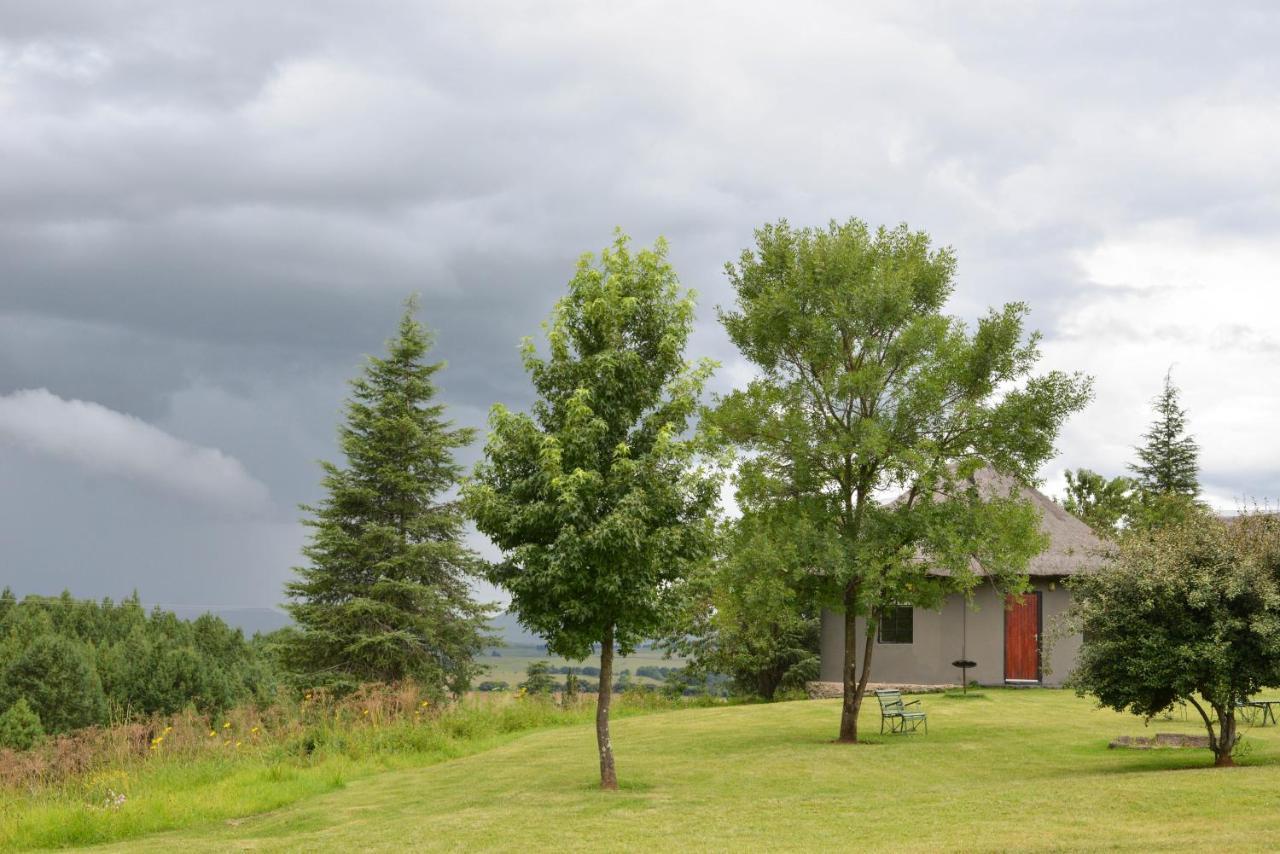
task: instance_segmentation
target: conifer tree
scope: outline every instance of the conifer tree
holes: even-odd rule
[[[1128,467],[1136,474],[1142,491],[1155,495],[1177,495],[1193,498],[1199,493],[1198,472],[1198,445],[1193,437],[1186,434],[1186,411],[1179,406],[1178,389],[1172,384],[1171,372],[1166,374],[1162,391],[1153,401],[1156,417],[1148,431],[1143,435],[1144,445],[1135,449],[1140,462]]]
[[[454,427],[436,399],[434,377],[444,363],[426,363],[430,335],[416,319],[417,300],[410,300],[386,357],[369,357],[362,375],[353,381],[339,440],[347,466],[323,462],[325,498],[319,505],[302,507],[311,514],[312,539],[303,551],[310,564],[296,569],[298,578],[285,587],[298,631],[283,645],[282,658],[304,685],[347,690],[362,682],[414,679],[435,690],[464,690],[480,669],[473,660],[486,644],[487,608],[472,600],[467,578],[480,572],[482,561],[463,544],[464,517],[456,502],[445,497],[456,486],[461,471],[452,454],[473,440],[474,430]]]

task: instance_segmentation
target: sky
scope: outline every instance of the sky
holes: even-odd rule
[[[665,235],[682,282],[700,295],[690,354],[721,361],[713,389],[722,392],[751,376],[714,317],[731,298],[722,267],[751,244],[753,229],[782,217],[803,226],[851,217],[926,230],[960,260],[952,313],[969,319],[1007,301],[1026,301],[1043,336],[1043,366],[1093,375],[1096,400],[1068,423],[1042,478],[1052,494],[1069,466],[1122,475],[1170,368],[1200,445],[1204,496],[1221,510],[1280,493],[1280,59],[1280,13],[1272,3],[651,3],[193,2],[8,0],[0,8],[0,582],[19,592],[121,597],[137,589],[145,602],[226,609],[277,605],[306,535],[297,504],[318,498],[319,459],[336,459],[335,431],[348,381],[393,332],[405,296],[421,293],[423,320],[436,331],[443,397],[457,423],[482,427],[492,403],[524,408],[532,397],[517,354],[521,336],[536,334],[583,252],[604,248],[619,225],[643,245]]]

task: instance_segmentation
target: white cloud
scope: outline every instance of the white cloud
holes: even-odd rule
[[[1255,236],[1244,238],[1207,236],[1188,222],[1161,222],[1119,234],[1076,256],[1084,278],[1097,287],[1082,289],[1059,316],[1058,334],[1045,344],[1046,358],[1056,367],[1083,369],[1097,378],[1097,400],[1070,424],[1063,438],[1062,466],[1086,466],[1112,474],[1122,473],[1152,416],[1150,402],[1170,366],[1188,412],[1190,430],[1201,445],[1202,484],[1210,501],[1225,511],[1243,499],[1271,497],[1280,477],[1280,447],[1275,440],[1275,424],[1280,423],[1280,398],[1271,379],[1280,375],[1280,292],[1275,288],[1273,271],[1280,267],[1280,240]]]
[[[98,474],[126,478],[220,510],[247,515],[263,514],[272,504],[266,486],[251,476],[238,460],[216,449],[188,443],[137,418],[92,402],[64,399],[45,389],[27,389],[0,396],[0,440],[39,454],[73,463]]]

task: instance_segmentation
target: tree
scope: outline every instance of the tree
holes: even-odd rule
[[[36,638],[7,669],[0,684],[0,706],[11,706],[23,698],[37,715],[47,733],[59,733],[106,722],[106,702],[101,683],[88,653],[80,643],[59,635],[47,634]]]
[[[417,302],[410,299],[386,358],[370,357],[362,375],[353,381],[339,440],[348,465],[323,464],[326,497],[318,506],[304,506],[313,535],[304,552],[311,564],[295,569],[299,577],[286,586],[290,611],[299,629],[281,648],[283,660],[306,685],[348,690],[362,682],[416,679],[432,690],[464,691],[479,669],[474,660],[487,644],[487,609],[471,599],[467,578],[480,572],[482,562],[463,543],[464,517],[457,503],[443,497],[456,486],[461,471],[452,454],[472,441],[474,430],[454,427],[437,401],[434,378],[444,364],[425,362],[431,339],[416,318]]]
[[[29,749],[39,742],[43,735],[43,731],[39,717],[24,698],[18,698],[0,717],[0,746],[20,751]]]
[[[1135,449],[1140,462],[1128,466],[1137,476],[1138,484],[1144,493],[1154,496],[1181,496],[1192,500],[1199,494],[1198,471],[1198,445],[1193,437],[1186,434],[1186,411],[1179,406],[1178,389],[1172,384],[1171,371],[1165,375],[1162,391],[1153,401],[1156,417],[1144,436],[1145,444]]]
[[[1089,469],[1079,468],[1074,471],[1068,470],[1066,474],[1067,486],[1064,508],[1087,524],[1100,536],[1108,538],[1116,536],[1127,523],[1131,522],[1137,499],[1137,483],[1133,479],[1121,476],[1109,479]]]
[[[901,603],[935,608],[948,592],[972,590],[978,579],[970,567],[975,556],[996,586],[1014,592],[1026,588],[1025,563],[1044,545],[1035,510],[989,478],[979,484],[978,471],[988,465],[1026,484],[1049,455],[1062,421],[1089,399],[1088,379],[1056,372],[1033,377],[1039,336],[1023,337],[1024,305],[1016,302],[983,317],[973,331],[942,310],[953,289],[955,262],[950,250],[931,250],[928,236],[903,226],[871,232],[861,220],[796,231],[784,220],[756,231],[756,246],[727,267],[737,306],[720,317],[734,343],[757,369],[758,378],[721,400],[713,420],[723,435],[747,451],[737,474],[738,499],[745,512],[785,513],[788,531],[807,548],[803,566],[818,599],[844,609],[846,633],[840,741],[857,741],[857,719],[869,674],[874,643],[866,642],[860,677],[857,672],[855,618],[864,615],[869,642],[883,608]],[[903,491],[900,500],[884,506],[876,498],[892,488]]]
[[[661,239],[652,249],[633,254],[622,232],[597,260],[585,254],[546,328],[550,352],[544,359],[526,338],[522,357],[538,397],[530,415],[494,406],[486,453],[465,493],[477,526],[505,552],[489,576],[512,594],[512,609],[524,625],[548,640],[549,650],[578,661],[600,646],[597,730],[602,789],[615,789],[618,784],[608,724],[615,650],[625,655],[664,626],[671,605],[673,584],[708,554],[713,531],[710,519],[718,497],[718,481],[697,459],[695,441],[684,437],[713,364],[705,360],[691,365],[683,356],[693,319],[693,296],[682,292]]]
[[[526,680],[519,685],[529,694],[550,694],[555,686],[550,674],[549,664],[544,659],[529,663],[526,669]]]
[[[687,670],[671,683],[682,691],[688,681],[719,673],[730,676],[737,691],[771,700],[780,688],[803,687],[803,682],[816,677],[819,639],[819,620],[811,598],[804,595],[796,575],[800,545],[783,523],[771,528],[768,514],[753,513],[723,524],[716,559],[697,569],[683,586],[685,602],[663,645],[688,659]]]
[[[1280,685],[1280,518],[1253,512],[1226,523],[1206,514],[1121,540],[1117,557],[1100,571],[1074,579],[1070,630],[1084,634],[1078,666],[1067,683],[1080,694],[1093,694],[1103,706],[1151,718],[1180,700],[1191,704],[1202,717],[1217,766],[1230,766],[1237,737],[1236,705],[1265,686]]]

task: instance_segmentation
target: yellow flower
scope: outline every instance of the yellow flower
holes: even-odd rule
[[[228,721],[229,722],[224,722],[223,727],[225,729],[230,728],[232,724]]]
[[[241,746],[241,742],[236,740],[235,747],[238,748]]]
[[[369,714],[369,710],[368,709],[364,709],[363,711],[363,715],[367,715]]]
[[[209,737],[213,737],[216,735],[216,731],[211,729],[208,733]]]
[[[425,707],[429,705],[430,701],[426,699],[424,699],[420,704],[421,707]]]
[[[257,733],[260,729],[256,726],[255,726],[250,729],[251,733]]]
[[[165,733],[171,732],[173,728],[172,726],[166,726],[164,730]]]

